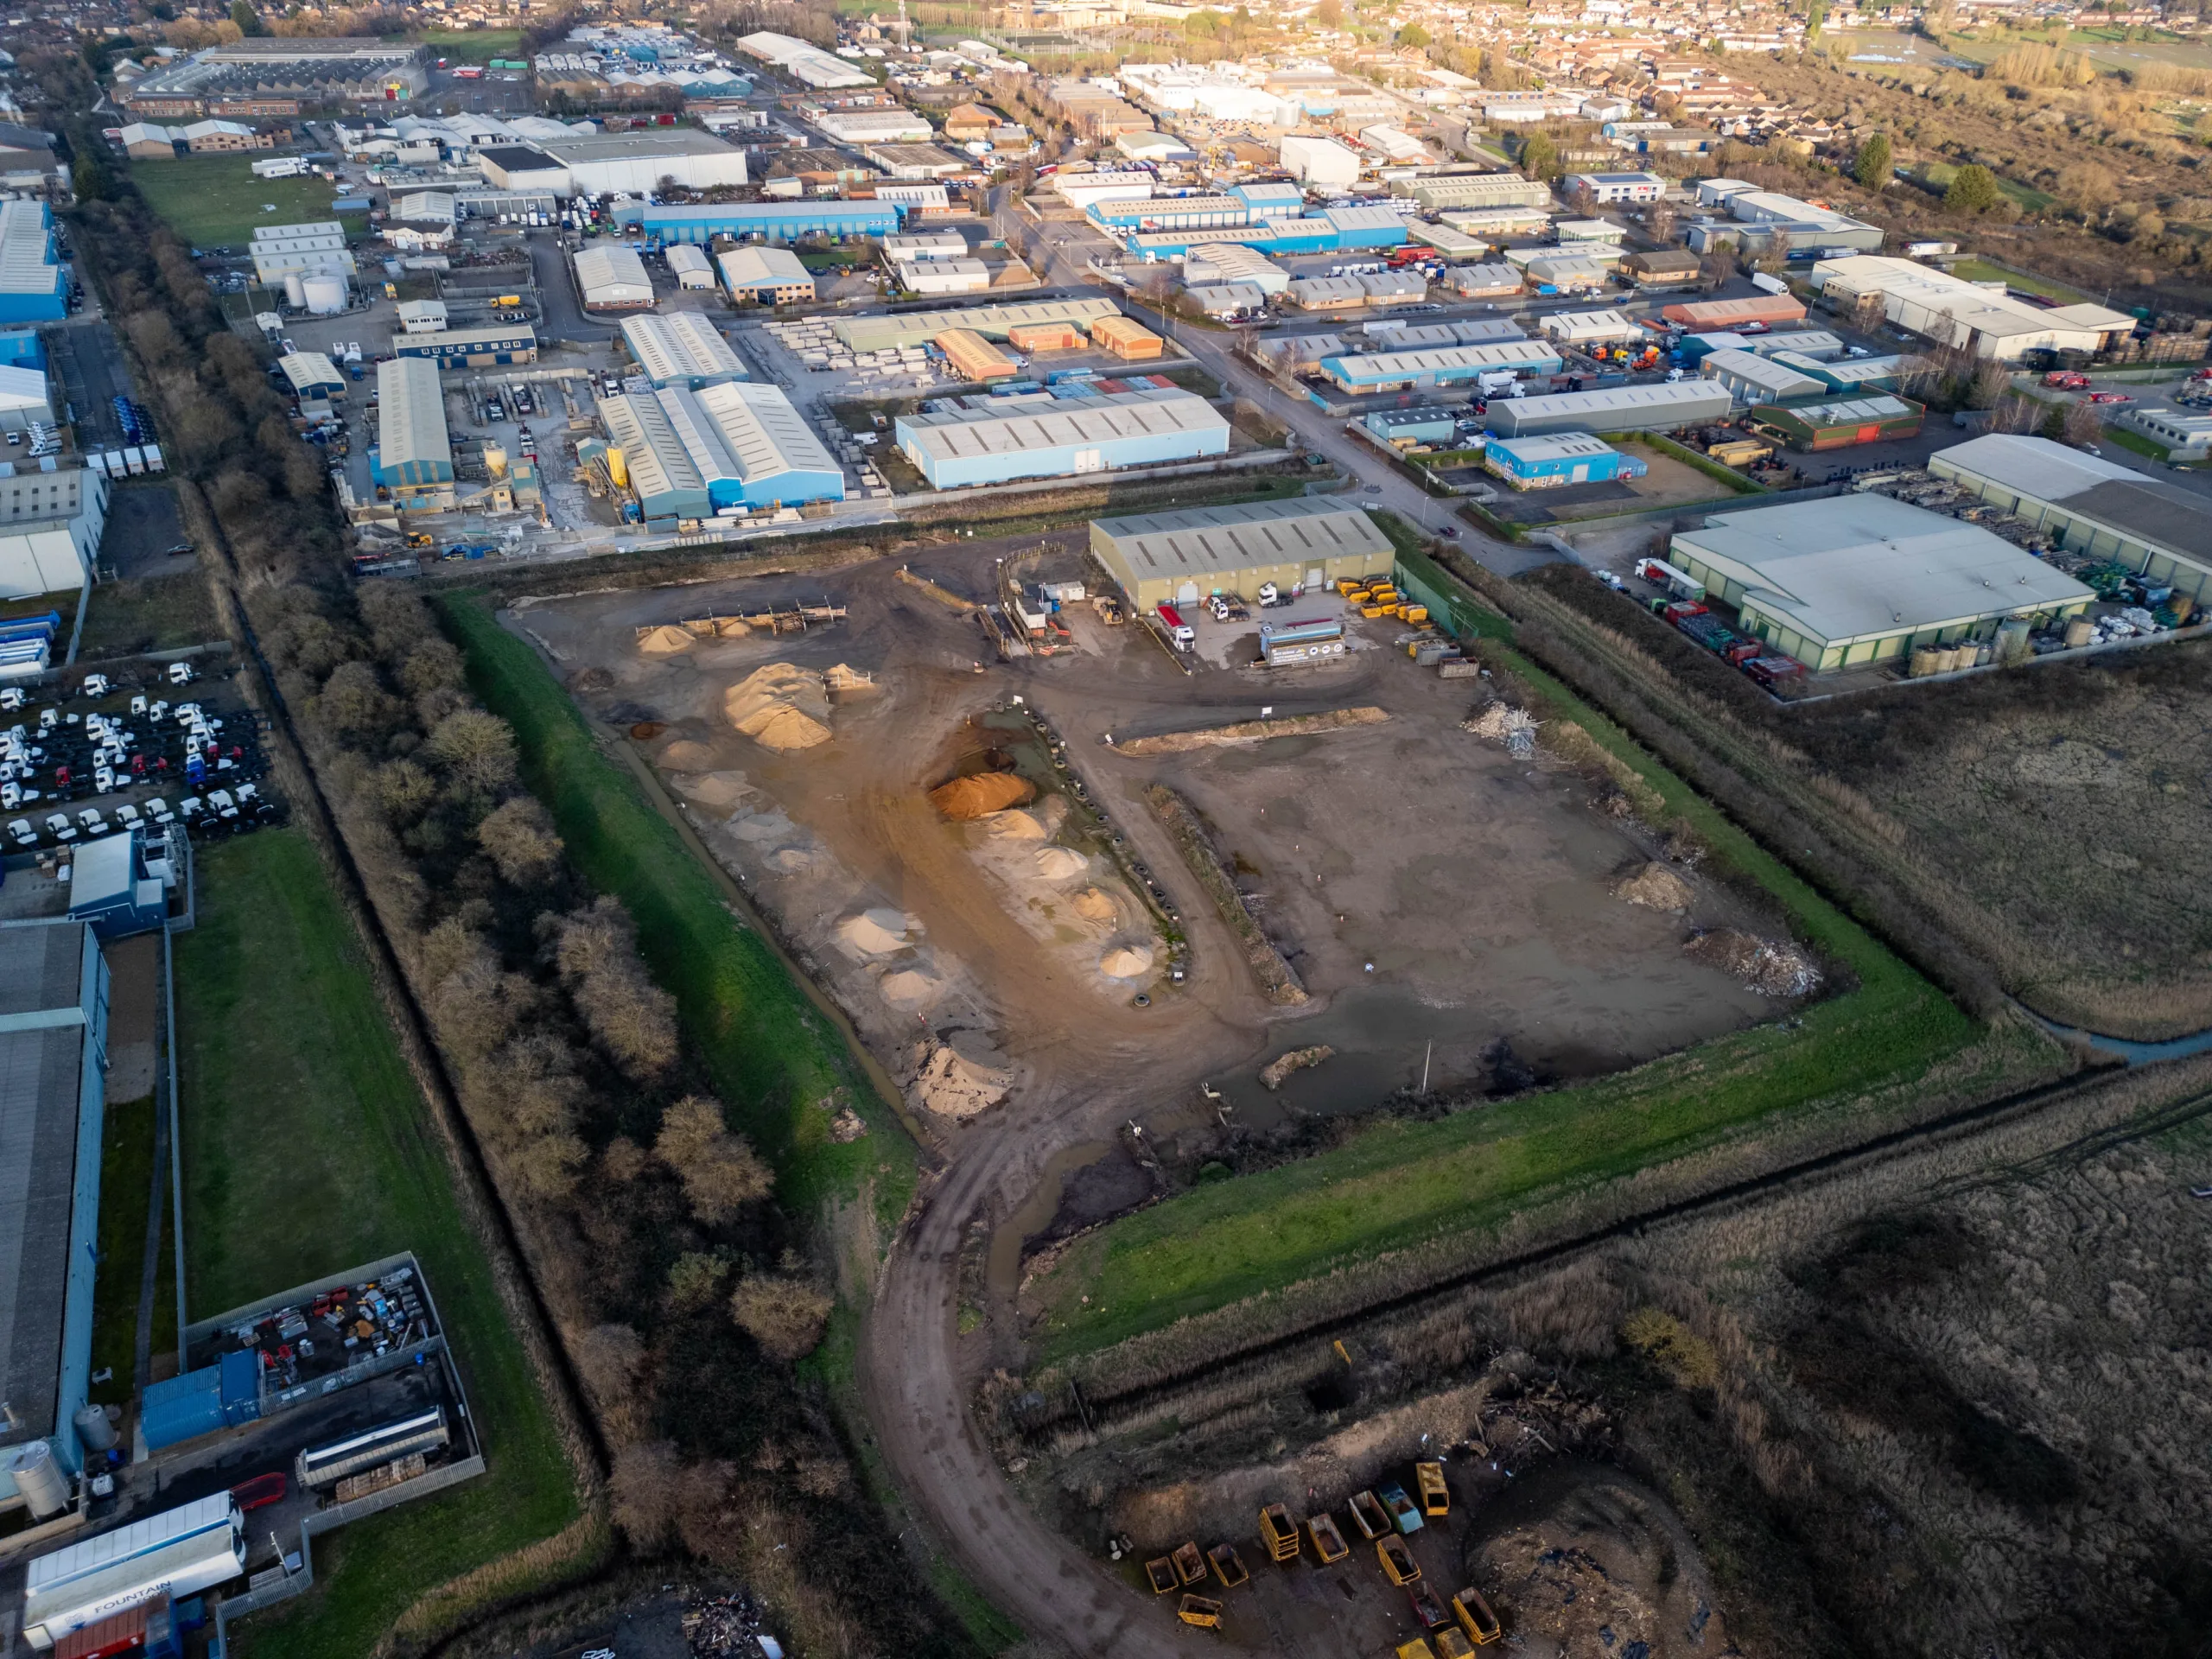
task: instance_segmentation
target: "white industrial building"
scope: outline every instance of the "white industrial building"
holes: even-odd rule
[[[623,317],[620,327],[625,343],[641,372],[656,389],[680,384],[694,390],[720,382],[747,378],[746,367],[729,344],[705,315],[694,312],[676,312],[664,315],[648,314]]]
[[[0,462],[0,597],[13,599],[80,588],[89,580],[103,532],[110,492],[106,474],[93,468],[57,466],[51,456],[41,462]]]
[[[1333,138],[1291,133],[1281,140],[1281,160],[1282,167],[1300,182],[1325,188],[1346,188],[1357,182],[1362,164],[1357,154]]]
[[[596,245],[582,249],[572,257],[582,304],[588,310],[647,308],[655,302],[650,278],[638,252],[624,245]]]
[[[885,258],[894,265],[918,261],[965,258],[970,251],[965,235],[956,230],[885,235],[880,243]]]
[[[1542,319],[1541,328],[1545,336],[1555,341],[1580,346],[1611,344],[1637,340],[1645,333],[1636,321],[1619,310],[1610,308],[1554,314]]]
[[[569,194],[601,194],[620,193],[642,197],[658,191],[662,178],[671,177],[685,189],[702,190],[717,186],[741,186],[749,182],[744,151],[698,128],[673,127],[636,130],[628,132],[539,141],[538,148],[566,172]]]
[[[1227,453],[1230,434],[1227,418],[1202,397],[1180,389],[1141,391],[1063,402],[1045,393],[991,397],[939,413],[898,416],[893,431],[901,451],[935,489],[1001,483],[1030,477],[1065,477],[1186,461]]]
[[[902,110],[861,110],[828,112],[811,118],[811,124],[835,141],[855,147],[873,143],[931,141],[937,134],[927,119],[912,111]]]
[[[0,367],[0,430],[20,432],[34,423],[49,426],[54,424],[54,412],[47,378],[41,371],[11,365]]]
[[[680,289],[710,289],[715,285],[712,264],[704,250],[691,244],[675,244],[666,250],[665,259],[671,274],[676,277]]]
[[[1986,288],[1944,270],[1905,258],[1863,255],[1815,262],[1810,283],[1832,308],[1843,312],[1879,302],[1885,321],[1912,334],[1986,358],[2012,362],[2031,350],[2099,352],[2134,329],[2135,318],[2101,306],[2086,303],[2044,308],[2012,297],[1999,288]]]
[[[1567,194],[1570,199],[1586,191],[1592,199],[1601,204],[1624,202],[1644,203],[1660,200],[1667,190],[1667,181],[1659,175],[1645,171],[1580,173],[1567,180]]]
[[[1424,210],[1522,208],[1537,210],[1548,209],[1553,200],[1549,187],[1512,173],[1500,172],[1479,175],[1458,175],[1414,181],[1406,190]]]
[[[442,300],[400,301],[396,309],[403,334],[442,334],[448,327],[448,308]]]
[[[1079,212],[1101,202],[1148,200],[1154,193],[1155,182],[1153,174],[1141,171],[1099,171],[1071,173],[1064,171],[1055,175],[1049,188]]]
[[[1707,353],[1699,365],[1701,377],[1726,387],[1737,404],[1748,406],[1816,396],[1830,389],[1827,384],[1777,360],[1743,350],[1726,349]]]
[[[992,283],[989,267],[982,261],[967,257],[909,262],[898,266],[900,285],[915,295],[933,296],[986,292]]]
[[[728,250],[715,257],[722,283],[733,299],[770,305],[808,302],[817,297],[817,280],[798,256],[786,248],[770,246],[747,246]]]
[[[741,37],[735,43],[741,51],[772,65],[807,86],[818,90],[874,86],[874,79],[831,54],[799,39],[775,32],[763,31]]]
[[[1268,296],[1285,293],[1292,282],[1288,272],[1259,251],[1239,245],[1222,243],[1195,246],[1185,257],[1183,267],[1184,282],[1191,289],[1230,284],[1252,286]]]
[[[1666,431],[1728,419],[1733,408],[1730,392],[1715,381],[1688,380],[1682,382],[1627,385],[1586,391],[1493,399],[1488,404],[1484,423],[1490,431],[1508,438],[1570,430],[1607,434],[1641,431]]]
[[[1376,124],[1361,128],[1358,136],[1362,143],[1382,156],[1392,165],[1410,166],[1433,163],[1437,158],[1428,147],[1400,128],[1386,124]]]
[[[281,283],[287,275],[353,274],[357,269],[356,258],[347,247],[343,227],[336,220],[314,223],[257,226],[252,232],[249,247],[257,281],[265,285]]]
[[[1219,319],[1236,319],[1255,315],[1265,311],[1268,297],[1266,292],[1250,283],[1209,284],[1186,288],[1185,296],[1205,315]]]
[[[1272,124],[1276,118],[1282,99],[1260,86],[1224,72],[1222,67],[1160,64],[1122,64],[1117,75],[1133,97],[1147,108],[1163,112],[1195,114],[1216,122]]]

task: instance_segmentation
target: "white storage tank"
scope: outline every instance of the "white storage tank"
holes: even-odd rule
[[[304,306],[312,315],[327,315],[340,313],[346,308],[347,296],[346,283],[342,276],[318,276],[305,279],[304,285]]]
[[[66,1510],[69,1501],[68,1482],[46,1440],[38,1439],[15,1448],[10,1456],[8,1468],[35,1522],[43,1522]]]
[[[296,308],[304,308],[307,303],[304,277],[300,273],[293,272],[286,275],[283,280],[287,303]]]

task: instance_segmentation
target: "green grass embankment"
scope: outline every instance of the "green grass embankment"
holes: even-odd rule
[[[198,852],[199,925],[175,939],[188,1316],[195,1319],[404,1249],[419,1256],[469,1390],[489,1469],[485,1478],[342,1529],[316,1546],[317,1586],[302,1598],[241,1622],[232,1639],[251,1659],[347,1659],[375,1651],[399,1617],[433,1587],[557,1534],[580,1514],[569,1463],[518,1336],[509,1325],[483,1249],[461,1209],[448,1156],[389,1026],[356,936],[312,845],[302,832],[266,830]]]
[[[1429,1122],[1381,1121],[1335,1152],[1230,1181],[1198,1187],[1080,1238],[1043,1279],[1046,1308],[1036,1339],[1039,1363],[1061,1362],[1241,1300],[1452,1236],[1491,1232],[1516,1214],[1714,1145],[1765,1119],[1783,1121],[1910,1081],[1973,1043],[1979,1029],[1936,988],[1569,690],[1510,648],[1512,627],[1412,547],[1405,526],[1385,522],[1409,571],[1446,598],[1459,632],[1483,636],[1500,663],[1530,688],[1539,720],[1573,720],[1659,795],[1666,819],[1681,821],[1707,842],[1715,861],[1765,891],[1800,937],[1855,982],[1790,1022],[1735,1033],[1620,1074]]]
[[[525,780],[554,816],[572,861],[594,887],[620,898],[637,922],[641,950],[656,978],[677,997],[681,1018],[718,1090],[778,1173],[779,1198],[793,1214],[809,1217],[870,1192],[885,1230],[903,1215],[915,1183],[916,1162],[912,1142],[851,1053],[836,1026],[807,995],[768,940],[731,914],[723,890],[648,798],[637,778],[602,751],[575,706],[528,645],[504,630],[476,594],[442,594],[433,601],[465,653],[471,685],[487,707],[515,728]],[[830,1139],[835,1100],[849,1102],[868,1124],[870,1134],[844,1145]]]
[[[329,181],[308,175],[263,180],[251,173],[252,155],[238,153],[134,161],[130,168],[131,179],[153,210],[190,245],[200,249],[246,246],[256,226],[331,220],[334,192]],[[349,239],[366,232],[365,219],[357,217],[349,226]]]

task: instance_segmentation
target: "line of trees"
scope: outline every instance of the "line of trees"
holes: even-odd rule
[[[613,1511],[637,1551],[681,1548],[709,1567],[747,1577],[808,1649],[967,1656],[965,1634],[911,1570],[873,1503],[844,1500],[853,1484],[842,1433],[818,1391],[802,1387],[791,1365],[817,1343],[832,1304],[804,1230],[776,1205],[772,1174],[708,1089],[665,994],[645,971],[626,911],[582,883],[543,807],[521,785],[513,732],[472,698],[460,654],[410,586],[353,582],[322,462],[295,433],[256,349],[226,327],[207,282],[124,177],[71,212],[77,242],[162,418],[188,512],[201,488],[235,562],[207,561],[211,581],[232,586],[455,1086],[461,1108],[612,1453]],[[97,152],[89,77],[74,54],[25,54],[81,155]]]

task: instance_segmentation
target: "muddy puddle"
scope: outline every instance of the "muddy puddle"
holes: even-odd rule
[[[1018,1289],[1026,1241],[1046,1232],[1061,1212],[1071,1176],[1090,1166],[1103,1166],[1116,1159],[1119,1149],[1110,1141],[1087,1141],[1063,1148],[1049,1160],[1027,1198],[993,1233],[988,1261],[987,1282],[993,1294],[1011,1295]]]

